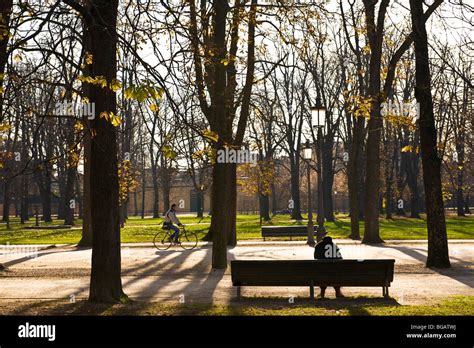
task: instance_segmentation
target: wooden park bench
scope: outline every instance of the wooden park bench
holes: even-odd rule
[[[314,301],[314,286],[320,286],[332,287],[336,286],[347,287],[382,287],[383,296],[388,299],[390,283],[393,281],[395,260],[391,259],[356,260],[333,260],[231,260],[231,274],[233,286],[238,286],[238,296],[240,297],[242,286],[310,286],[310,298]]]
[[[292,240],[292,237],[306,237],[308,234],[308,230],[306,225],[293,225],[289,226],[262,226],[261,230],[262,236],[265,242],[266,237],[290,237],[290,240]]]

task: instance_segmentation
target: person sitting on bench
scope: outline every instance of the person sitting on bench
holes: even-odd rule
[[[315,247],[314,258],[317,259],[342,259],[340,251],[337,245],[333,242],[331,237],[327,236],[317,243]],[[339,298],[344,297],[341,291],[341,287],[335,287],[336,297]],[[321,290],[320,297],[322,300],[325,296],[326,287],[322,285]]]

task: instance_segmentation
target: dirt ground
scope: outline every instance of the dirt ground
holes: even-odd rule
[[[133,300],[150,302],[179,303],[229,304],[236,300],[236,288],[232,286],[229,267],[226,271],[211,271],[211,247],[205,243],[191,251],[177,249],[158,251],[149,245],[142,244],[138,246],[126,245],[122,248],[122,281],[125,293]],[[0,271],[0,314],[10,313],[22,303],[27,308],[29,303],[52,301],[72,302],[88,297],[91,256],[91,249],[79,249],[72,246],[61,246],[53,247],[41,246],[41,251],[30,247],[4,246],[0,251],[0,262],[7,268]],[[468,241],[450,242],[450,253],[452,268],[443,270],[429,269],[424,268],[427,250],[426,242],[389,242],[379,246],[370,246],[352,242],[336,240],[345,259],[395,259],[395,276],[390,288],[390,295],[400,304],[427,304],[457,295],[474,296],[474,242]],[[247,242],[229,250],[229,259],[312,259],[313,249],[300,242]],[[243,298],[278,298],[285,303],[291,298],[303,301],[309,296],[309,289],[305,287],[242,287]],[[349,297],[382,297],[382,288],[343,288],[345,295]],[[329,288],[326,295],[333,299],[334,291]]]

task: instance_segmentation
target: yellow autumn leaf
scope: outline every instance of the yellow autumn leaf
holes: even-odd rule
[[[104,111],[100,113],[99,117],[105,119],[105,120],[110,122],[112,125],[116,127],[121,124],[121,118],[117,115],[112,112],[110,112]]]
[[[83,122],[76,122],[74,126],[75,130],[79,132],[83,130],[84,128],[83,124],[81,123]]]
[[[103,88],[107,87],[107,81],[104,76],[98,76],[96,77],[95,78],[93,84],[96,84],[102,87]]]
[[[104,119],[108,121],[109,119],[109,113],[105,111],[104,111],[100,113],[99,116],[99,117]]]
[[[91,65],[93,62],[93,56],[90,52],[86,52],[85,55],[85,59],[84,57],[86,64]]]
[[[412,152],[413,150],[413,146],[409,145],[405,146],[401,149],[401,152],[405,153],[408,152]]]
[[[153,103],[149,105],[149,107],[152,112],[156,112],[158,111],[158,107],[157,104]]]
[[[122,88],[122,85],[120,81],[116,79],[115,80],[114,78],[110,84],[110,89],[115,92],[116,92]]]
[[[227,58],[223,58],[222,60],[221,58],[221,62],[220,60],[221,64],[223,64],[225,66],[227,66],[229,64],[229,60]]]
[[[203,132],[203,136],[206,140],[214,142],[217,142],[219,138],[219,137],[217,133],[212,131],[208,129]]]
[[[119,126],[122,122],[120,117],[112,112],[110,112],[109,115],[110,120],[111,124],[115,127]]]
[[[5,132],[11,129],[11,125],[10,125],[6,123],[0,123],[0,132]]]

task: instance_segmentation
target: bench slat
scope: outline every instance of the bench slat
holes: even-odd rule
[[[231,263],[231,272],[233,285],[237,286],[241,285],[264,286],[306,286],[313,282],[315,286],[389,286],[393,279],[394,260],[257,260],[233,260]]]
[[[307,225],[295,225],[293,226],[262,226],[261,231],[263,237],[283,237],[290,236],[288,237],[299,236],[307,236]]]

